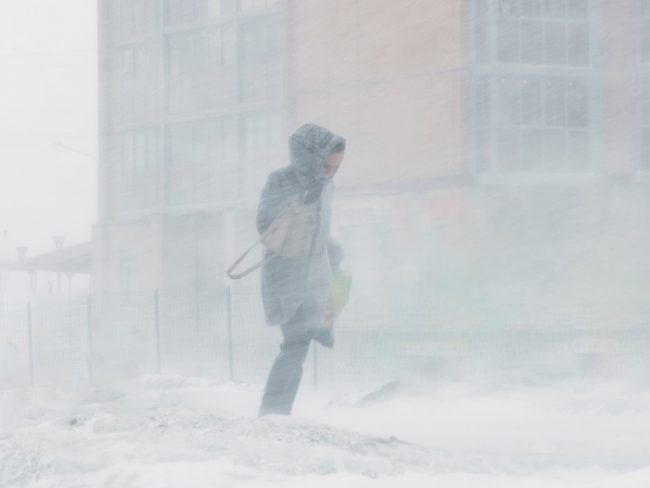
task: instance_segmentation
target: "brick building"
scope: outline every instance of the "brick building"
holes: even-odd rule
[[[99,215],[94,237],[95,288],[118,293],[169,287],[206,289],[223,285],[224,264],[254,237],[253,218],[258,192],[269,170],[286,163],[286,136],[303,121],[321,123],[344,135],[349,141],[345,165],[338,177],[335,230],[348,249],[352,266],[360,277],[401,276],[464,310],[469,296],[476,303],[518,302],[518,297],[545,297],[531,309],[520,303],[522,313],[543,312],[549,300],[595,310],[614,287],[633,290],[650,274],[647,256],[650,196],[650,0],[308,0],[100,0],[100,103],[101,151]],[[620,306],[640,313],[639,296]]]

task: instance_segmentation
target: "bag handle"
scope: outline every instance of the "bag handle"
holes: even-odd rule
[[[277,216],[273,223],[264,231],[258,240],[247,250],[228,268],[227,273],[230,278],[234,280],[240,279],[248,275],[262,266],[274,256],[272,255],[268,255],[258,262],[240,273],[235,273],[234,270],[256,246],[263,242],[264,238],[273,231],[273,224],[281,217],[290,211],[290,207],[287,208]]]
[[[263,266],[270,256],[265,257],[257,263],[239,273],[234,272],[235,268],[241,263],[250,252],[262,242],[262,239],[260,238],[246,251],[228,268],[227,273],[230,278],[234,280],[240,279],[246,276],[262,266]]]

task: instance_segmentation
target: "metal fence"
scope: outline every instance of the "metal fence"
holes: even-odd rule
[[[75,382],[101,382],[144,374],[181,374],[252,383],[263,383],[277,351],[281,339],[278,329],[265,326],[258,289],[254,288],[227,288],[219,290],[158,290],[124,296],[92,295],[70,299],[39,299],[13,307],[5,307],[0,317],[0,386],[44,385]],[[647,324],[600,326],[576,320],[557,320],[551,323],[536,323],[531,320],[504,324],[486,320],[462,321],[423,294],[410,294],[407,300],[395,301],[379,293],[353,299],[335,325],[336,344],[333,351],[314,344],[306,363],[305,380],[315,387],[352,390],[406,376],[430,380],[487,375],[515,378],[520,377],[555,378],[586,374],[646,374],[650,369],[650,332]]]

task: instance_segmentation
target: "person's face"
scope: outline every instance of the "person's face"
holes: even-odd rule
[[[326,159],[324,167],[324,173],[323,171],[324,176],[329,177],[334,176],[342,162],[344,156],[344,152],[338,152],[332,154]]]

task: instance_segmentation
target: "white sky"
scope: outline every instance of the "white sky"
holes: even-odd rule
[[[0,254],[0,259],[15,259],[15,245],[28,245],[30,256],[54,248],[52,235],[65,235],[67,244],[89,240],[95,216],[97,134],[97,82],[96,49],[97,25],[95,0],[21,0],[0,2]]]

